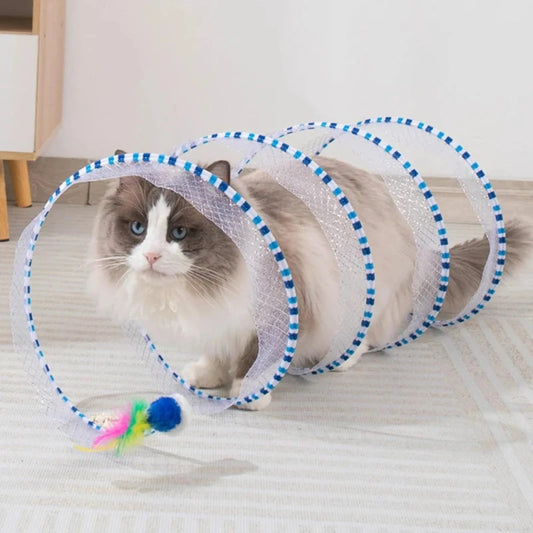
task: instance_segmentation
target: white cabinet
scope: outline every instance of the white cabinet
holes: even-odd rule
[[[29,153],[36,151],[35,140],[35,130],[37,87],[38,35],[31,35],[7,34],[0,34],[0,131],[0,150],[4,152],[12,152]]]
[[[31,195],[26,161],[36,159],[44,145],[60,122],[62,103],[65,0],[0,0],[0,241],[9,239],[3,165],[4,159],[9,163],[17,205],[23,207],[31,204]]]

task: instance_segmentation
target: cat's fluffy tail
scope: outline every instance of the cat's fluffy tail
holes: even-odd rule
[[[482,238],[469,240],[454,246],[450,250],[450,279],[444,304],[438,316],[439,320],[448,319],[459,314],[476,291],[482,278],[483,271],[489,252],[489,244],[486,236]],[[519,220],[513,220],[505,224],[506,232],[506,258],[504,270],[504,277],[515,272],[518,266],[525,261],[529,252],[533,249],[533,238],[530,226]]]

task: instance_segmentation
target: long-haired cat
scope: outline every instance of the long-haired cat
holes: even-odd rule
[[[156,187],[139,177],[129,176],[120,179],[108,192],[99,207],[91,248],[89,286],[102,308],[116,320],[136,319],[157,337],[172,340],[183,352],[199,354],[199,359],[184,368],[183,375],[189,383],[204,389],[230,385],[232,395],[238,394],[242,380],[257,355],[257,337],[251,314],[251,286],[243,259],[231,239],[176,193]],[[333,332],[335,303],[338,292],[336,263],[320,227],[305,205],[279,185],[263,170],[247,171],[231,185],[250,201],[271,229],[285,254],[294,279],[300,311],[300,332],[293,363],[298,366],[309,366],[319,361],[328,351]],[[377,290],[374,317],[365,340],[345,367],[351,366],[365,351],[390,341],[401,330],[412,308],[411,290],[416,251],[411,230],[395,206],[381,178],[336,160],[317,156],[316,161],[342,188],[360,217],[371,245],[376,275]],[[489,249],[487,238],[464,242],[451,249],[451,276],[446,298],[439,318],[459,313],[479,286]],[[507,225],[507,273],[519,262],[530,242],[528,232],[517,222]],[[218,161],[206,168],[229,184],[231,166],[225,161]],[[269,395],[245,407],[259,410],[271,403]]]

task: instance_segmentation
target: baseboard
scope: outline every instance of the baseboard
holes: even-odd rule
[[[435,197],[443,216],[445,222],[452,223],[477,223],[478,220],[458,181],[453,178],[427,178],[425,180]],[[505,219],[510,219],[518,217],[529,220],[533,223],[533,180],[504,180],[492,179],[491,183],[495,191]]]
[[[38,203],[44,203],[61,182],[73,173],[88,163],[89,159],[75,158],[42,157],[34,161],[28,162],[33,202]],[[426,182],[432,191],[439,205],[445,221],[449,223],[476,223],[477,219],[471,207],[458,182],[453,178],[427,178]],[[533,180],[501,180],[496,179],[490,180],[496,192],[506,219],[518,216],[533,221]],[[61,197],[60,201],[74,204],[87,205],[93,205],[97,204],[105,192],[107,185],[105,181],[78,184],[74,186]],[[14,200],[6,164],[8,202]]]

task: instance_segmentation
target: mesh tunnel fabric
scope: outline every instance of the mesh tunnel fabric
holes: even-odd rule
[[[18,244],[11,298],[13,336],[16,349],[21,353],[46,408],[54,418],[60,421],[60,427],[84,446],[100,428],[74,405],[56,381],[38,339],[31,303],[31,272],[33,256],[39,234],[48,214],[61,194],[76,182],[101,180],[136,174],[159,186],[170,188],[180,193],[206,216],[216,223],[234,240],[250,269],[249,273],[254,287],[254,315],[259,340],[261,365],[251,369],[246,386],[252,393],[233,398],[221,398],[210,395],[187,384],[163,358],[147,334],[130,325],[125,326],[143,356],[167,380],[169,375],[189,392],[189,399],[199,411],[212,412],[226,408],[235,403],[250,402],[271,391],[279,382],[288,368],[295,348],[298,329],[298,309],[291,276],[284,257],[268,228],[253,209],[239,194],[213,175],[191,163],[149,154],[133,154],[126,156],[110,157],[104,162],[98,161],[70,177],[57,189],[41,212],[22,234]]]
[[[56,381],[37,334],[32,306],[31,281],[33,256],[41,229],[56,200],[69,188],[77,183],[136,175],[179,194],[228,235],[238,248],[246,264],[253,289],[252,313],[259,341],[259,355],[245,378],[239,395],[232,398],[214,395],[191,386],[172,368],[172,361],[160,352],[150,334],[138,324],[125,324],[126,335],[157,378],[160,388],[169,391],[186,390],[196,412],[211,414],[237,404],[253,402],[274,389],[288,371],[297,374],[320,374],[337,368],[357,351],[371,325],[376,289],[376,282],[371,247],[356,209],[334,180],[313,158],[334,149],[354,155],[364,168],[381,176],[396,207],[411,229],[416,249],[415,269],[412,283],[413,305],[407,326],[382,347],[402,346],[417,338],[432,324],[442,328],[463,321],[480,311],[493,294],[502,272],[505,256],[505,231],[499,203],[484,173],[466,150],[442,132],[423,123],[387,117],[362,121],[365,126],[322,122],[298,124],[270,136],[244,132],[225,132],[206,136],[182,146],[173,156],[141,153],[114,156],[94,162],[68,178],[52,195],[42,211],[21,234],[16,255],[11,296],[11,311],[14,342],[46,411],[73,440],[82,445],[92,442],[101,427],[78,409]],[[291,364],[298,337],[298,305],[290,267],[274,235],[253,206],[253,202],[201,167],[177,157],[217,141],[228,143],[239,154],[240,162],[232,170],[237,185],[242,171],[251,168],[262,168],[279,184],[304,203],[319,224],[337,266],[339,298],[330,348],[321,361],[309,368],[295,368]],[[437,204],[422,175],[407,156],[419,143],[427,146],[459,180],[477,215],[490,244],[490,253],[479,288],[461,314],[445,322],[435,320],[445,298],[450,259],[446,229]],[[283,141],[289,135],[292,144]]]

